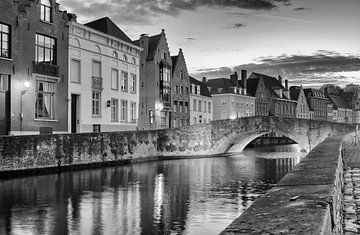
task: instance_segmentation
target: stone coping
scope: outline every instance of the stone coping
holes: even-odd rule
[[[260,198],[241,215],[230,224],[225,230],[221,232],[221,235],[230,234],[337,234],[342,234],[342,221],[341,217],[342,199],[343,175],[343,163],[341,154],[344,141],[350,142],[354,136],[354,132],[346,135],[330,137],[316,147],[291,171],[282,178],[279,183]]]

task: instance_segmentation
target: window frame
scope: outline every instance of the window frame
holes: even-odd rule
[[[111,71],[111,82],[110,87],[111,85],[111,90],[119,90],[119,70],[117,68],[113,68],[112,66]],[[117,84],[112,83],[114,82],[113,72],[116,71],[116,75],[117,75],[115,79],[116,83]],[[117,86],[114,86],[115,85]]]
[[[11,25],[5,24],[0,22],[0,58],[12,59],[11,58]],[[3,30],[3,27],[7,27],[7,31],[9,32],[5,32],[5,30]],[[4,42],[6,46],[7,44],[7,49],[5,49],[3,48]],[[5,34],[7,37],[7,41],[4,40]],[[6,53],[2,51],[7,51],[7,56],[4,54]]]
[[[40,63],[44,63],[53,65],[57,65],[57,42],[56,38],[51,37],[40,33],[35,33],[35,62]],[[50,59],[50,61],[45,61],[46,57],[47,51],[49,51]],[[46,42],[47,39],[50,39],[50,47],[47,47]],[[41,43],[40,37],[43,37],[43,41]],[[41,56],[43,60],[39,60]]]
[[[92,117],[101,117],[101,91],[95,90],[93,90],[92,93]],[[100,96],[94,98],[94,94],[98,94]],[[95,111],[98,110],[98,112]]]
[[[121,99],[121,110],[120,121],[123,122],[128,122],[128,100]]]
[[[40,0],[40,20],[45,22],[52,23],[52,5],[50,0]],[[48,5],[47,5],[43,2],[46,1],[50,4]]]
[[[36,87],[35,94],[36,92],[35,111],[35,119],[50,120],[55,120],[55,102],[56,86],[55,82],[51,82],[42,80],[36,80]],[[51,112],[48,116],[44,116],[46,105],[45,97],[47,97],[50,96],[50,108],[47,110]],[[43,83],[42,89],[44,90],[40,91],[40,84]],[[44,89],[49,88],[50,88],[50,84],[52,88],[47,91]],[[42,98],[42,104],[39,103]],[[38,113],[41,108],[41,114]],[[42,105],[41,106],[41,107],[38,106]]]
[[[110,100],[111,114],[111,122],[119,122],[119,100],[115,98],[111,98]]]

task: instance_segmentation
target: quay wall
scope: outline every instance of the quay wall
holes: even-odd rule
[[[343,234],[342,226],[343,192],[344,185],[343,162],[342,156],[344,151],[355,144],[355,133],[339,136],[329,137],[317,146],[291,171],[282,178],[279,183],[260,198],[241,215],[230,224],[225,230],[221,232],[221,235],[237,234],[312,234],[317,235]]]

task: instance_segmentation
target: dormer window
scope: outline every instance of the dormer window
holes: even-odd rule
[[[50,0],[41,0],[40,11],[41,11],[40,14],[40,19],[43,21],[47,22],[51,22],[52,15],[51,14],[51,4]]]

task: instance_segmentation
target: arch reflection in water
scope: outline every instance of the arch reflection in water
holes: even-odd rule
[[[170,234],[217,234],[239,215],[259,197],[275,184],[282,176],[298,162],[296,156],[288,159],[268,159],[274,157],[265,152],[253,151],[246,151],[239,155],[227,158],[214,158],[152,162],[102,169],[70,172],[0,181],[0,234]],[[294,153],[285,153],[288,157]]]

